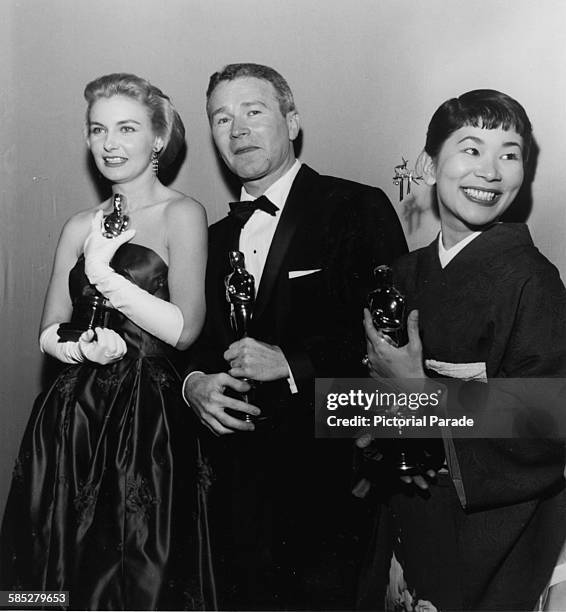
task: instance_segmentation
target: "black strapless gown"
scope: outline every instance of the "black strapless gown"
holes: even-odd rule
[[[0,577],[1,589],[70,591],[70,609],[112,610],[129,609],[214,609],[215,601],[205,516],[208,470],[200,458],[196,419],[182,400],[179,376],[171,361],[175,351],[121,315],[118,331],[127,343],[128,352],[121,361],[105,366],[89,363],[66,366],[49,390],[36,400],[17,460],[2,528]],[[154,251],[139,245],[127,244],[120,247],[112,262],[114,268],[139,286],[161,298],[168,300],[167,265]],[[70,274],[69,284],[72,298],[89,290],[82,255]]]

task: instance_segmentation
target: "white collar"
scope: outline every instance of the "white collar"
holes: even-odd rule
[[[442,269],[445,268],[451,260],[471,242],[481,234],[481,231],[477,231],[472,233],[447,250],[443,245],[442,236],[442,231],[440,231],[438,238],[438,254]]]
[[[280,213],[284,206],[294,180],[301,167],[301,162],[297,159],[288,171],[273,183],[262,195],[264,195],[274,204],[279,208],[278,215]],[[242,185],[240,199],[242,201],[251,201],[257,199],[248,193]]]

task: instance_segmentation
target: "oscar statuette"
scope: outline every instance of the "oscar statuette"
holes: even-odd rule
[[[371,314],[374,327],[388,336],[395,346],[399,346],[404,325],[405,309],[405,297],[393,286],[392,277],[392,271],[390,267],[386,265],[382,265],[374,268],[375,289],[368,294],[368,308]]]
[[[255,286],[254,277],[246,270],[244,254],[239,251],[229,251],[229,259],[232,270],[224,279],[226,299],[230,306],[230,323],[237,340],[247,337],[255,299]],[[249,404],[249,391],[240,394],[241,400]],[[246,413],[243,419],[247,422],[252,422],[252,416]],[[253,386],[253,381],[243,377],[244,381]],[[234,416],[241,418],[240,413],[233,411]]]
[[[444,454],[441,441],[433,439],[399,439],[395,438],[388,441],[375,442],[363,451],[367,459],[379,458],[400,476],[411,476],[426,473],[429,469],[436,470],[444,464]],[[388,342],[393,346],[398,347],[406,341],[405,332],[406,298],[393,284],[392,268],[384,264],[374,269],[375,289],[368,294],[368,305],[374,327],[385,335]],[[407,406],[394,405],[383,409],[387,416],[395,416],[401,418],[422,416],[421,408],[411,409]],[[388,379],[384,378],[380,381],[387,387]],[[401,437],[404,431],[399,427],[397,433]],[[370,362],[366,355],[364,363]]]
[[[116,316],[116,312],[107,299],[92,285],[86,285],[83,290],[82,294],[74,300],[71,321],[60,325],[58,331],[60,342],[77,341],[82,334],[89,329],[93,329],[97,327],[108,328],[113,328],[113,323]],[[125,214],[126,200],[124,195],[118,193],[113,195],[113,211],[105,217],[103,224],[104,228],[103,235],[107,238],[117,237],[129,227],[129,217]]]
[[[397,347],[401,344],[405,318],[405,297],[393,286],[392,271],[388,265],[382,265],[374,268],[375,289],[368,294],[368,306],[374,327],[386,335],[390,344]],[[385,461],[389,464],[401,475],[412,475],[420,472],[419,461],[412,448],[406,441],[393,439],[386,444],[387,450],[383,455]],[[407,409],[395,406],[387,409],[385,411],[399,417],[408,416]],[[411,415],[415,415],[415,411],[409,411]],[[400,428],[398,434],[403,434]]]

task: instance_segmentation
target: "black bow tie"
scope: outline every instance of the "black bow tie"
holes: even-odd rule
[[[242,228],[249,219],[255,210],[260,209],[273,216],[274,216],[279,209],[264,194],[257,199],[250,201],[233,202],[229,204],[230,208],[229,216],[239,223]]]

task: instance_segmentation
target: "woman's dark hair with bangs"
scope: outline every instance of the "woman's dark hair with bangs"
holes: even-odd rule
[[[87,102],[86,120],[88,125],[92,106],[99,98],[108,98],[119,95],[135,99],[147,108],[154,132],[162,138],[164,142],[163,148],[159,154],[159,165],[164,168],[172,163],[185,143],[185,130],[183,122],[168,96],[148,81],[135,75],[126,73],[114,73],[102,76],[88,83],[84,91],[84,96]]]
[[[525,165],[529,156],[532,140],[532,127],[525,110],[519,102],[507,95],[496,90],[486,89],[478,89],[466,93],[457,98],[450,99],[443,103],[435,112],[430,122],[427,133],[425,150],[433,159],[437,157],[444,143],[452,133],[464,126],[472,126],[487,129],[501,128],[505,130],[513,129],[523,138],[523,160]]]

